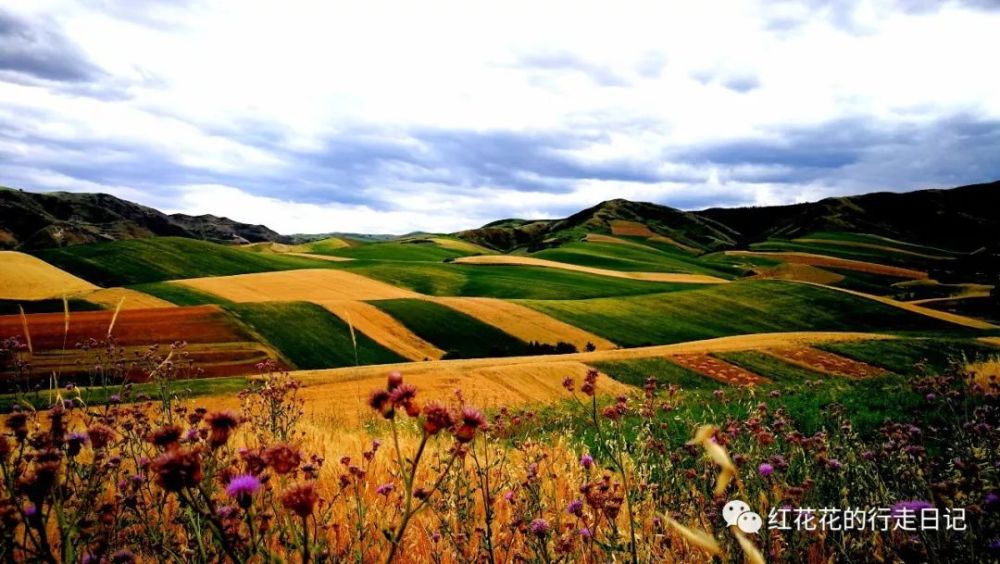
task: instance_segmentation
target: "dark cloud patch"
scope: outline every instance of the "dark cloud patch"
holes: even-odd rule
[[[6,11],[0,10],[0,71],[6,71],[48,81],[77,83],[90,81],[102,76],[103,72],[86,58],[78,46],[62,34],[61,30],[52,22],[47,20],[29,21]]]
[[[728,180],[759,183],[796,184],[816,183],[847,188],[854,191],[911,187],[915,185],[932,185],[943,186],[965,184],[1000,178],[1000,121],[960,114],[926,124],[882,124],[866,119],[839,120],[811,128],[798,128],[772,132],[768,139],[746,139],[723,142],[670,153],[669,159],[697,167],[715,166]]]

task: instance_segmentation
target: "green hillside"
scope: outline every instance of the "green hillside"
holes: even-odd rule
[[[352,366],[356,365],[355,352],[349,326],[339,318],[320,306],[303,302],[272,302],[251,304],[231,304],[226,306],[227,310],[261,337],[276,348],[295,368],[312,369]],[[355,332],[357,343],[357,363],[362,364],[377,364],[401,362],[407,360],[383,347],[360,332]]]
[[[402,242],[378,242],[338,248],[320,248],[310,252],[360,259],[366,259],[400,261],[437,262],[468,255],[473,253],[444,248],[431,241],[422,239],[412,241]]]
[[[101,286],[121,286],[176,279],[308,268],[329,268],[330,262],[305,258],[244,251],[240,248],[191,239],[171,237],[149,239],[118,241],[33,251],[35,255],[49,263]]]
[[[494,327],[465,314],[436,303],[414,299],[396,299],[370,302],[397,319],[417,335],[446,352],[445,358],[470,358],[508,356],[531,354],[528,344]]]
[[[747,333],[814,330],[849,331],[900,331],[931,330],[966,331],[960,327],[842,292],[809,285],[767,280],[716,285],[683,292],[631,297],[607,298],[574,301],[558,300],[522,300],[523,304],[626,346],[661,344]]]
[[[731,278],[734,274],[734,269],[724,266],[700,261],[690,254],[676,249],[670,250],[611,243],[581,242],[574,242],[533,253],[529,256],[578,265],[624,271],[670,272],[700,274]]]

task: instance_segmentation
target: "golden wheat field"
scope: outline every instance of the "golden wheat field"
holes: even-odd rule
[[[117,309],[121,304],[121,309],[144,309],[168,307],[176,307],[175,304],[145,293],[132,289],[116,287],[97,290],[84,296],[87,301],[100,305],[106,309]]]
[[[406,358],[413,360],[439,359],[444,355],[443,351],[415,334],[399,321],[375,306],[361,301],[349,300],[319,301],[314,302],[330,311],[355,328],[379,343]]]
[[[617,347],[614,343],[599,336],[561,321],[535,310],[510,301],[492,298],[448,297],[431,298],[431,300],[476,318],[526,342],[539,342],[553,345],[561,341],[571,343],[579,350],[584,350],[588,343],[592,344],[598,351]]]
[[[492,254],[495,252],[482,246],[466,241],[442,237],[431,237],[429,240],[441,247],[446,249],[479,254]]]
[[[531,266],[560,269],[611,277],[647,281],[673,283],[708,284],[727,283],[725,279],[707,275],[679,273],[645,272],[618,271],[572,264],[532,257],[509,255],[487,255],[485,256],[472,256],[455,259],[455,263],[490,265],[510,265]]]
[[[57,268],[33,256],[14,251],[0,251],[0,299],[19,300],[38,300],[71,296],[99,289],[97,286]]]
[[[419,294],[362,276],[348,272],[336,270],[306,270],[272,272],[180,280],[172,283],[185,285],[236,302],[292,301],[371,300],[419,297]]]

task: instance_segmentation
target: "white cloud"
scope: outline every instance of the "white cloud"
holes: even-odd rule
[[[25,188],[85,187],[146,197],[145,204],[170,200],[169,192],[179,190],[179,209],[209,212],[265,223],[281,231],[395,231],[465,227],[506,214],[546,214],[596,203],[594,197],[636,197],[683,205],[716,194],[719,202],[770,203],[795,201],[849,184],[838,178],[767,182],[768,176],[790,172],[788,163],[747,163],[727,168],[708,163],[670,161],[670,155],[693,146],[749,139],[772,140],[786,128],[806,128],[851,119],[881,127],[927,125],[959,114],[1000,121],[1000,75],[983,66],[983,55],[1000,51],[1000,11],[980,11],[955,1],[924,11],[907,11],[894,2],[808,3],[743,0],[736,2],[530,2],[353,0],[348,2],[219,0],[160,5],[151,13],[101,11],[100,7],[126,4],[46,0],[7,7],[29,22],[53,22],[84,59],[101,69],[111,95],[99,96],[51,82],[0,81],[0,125],[17,132],[0,138],[0,159],[16,159],[17,174],[0,182],[35,182]],[[689,177],[690,184],[582,178],[568,181],[529,169],[510,176],[564,188],[534,191],[473,178],[451,185],[412,181],[414,171],[427,164],[389,161],[370,166],[338,160],[340,169],[304,169],[295,155],[311,152],[320,162],[331,138],[351,140],[360,130],[395,138],[415,153],[433,153],[411,133],[431,129],[438,131],[579,134],[582,130],[602,134],[583,145],[557,149],[560,155],[588,164],[638,163],[666,177]],[[305,201],[287,187],[297,182],[316,187]],[[129,171],[98,178],[96,164],[115,172],[126,163]],[[439,162],[434,172],[455,174],[449,162]],[[159,160],[143,175],[143,164],[154,156]],[[356,202],[359,197],[375,197],[367,206]]]

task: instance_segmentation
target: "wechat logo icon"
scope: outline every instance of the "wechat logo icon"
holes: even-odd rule
[[[750,507],[744,502],[740,500],[731,500],[723,507],[723,516],[727,526],[736,526],[743,532],[749,534],[756,534],[762,527],[762,520],[759,514],[750,510]]]

